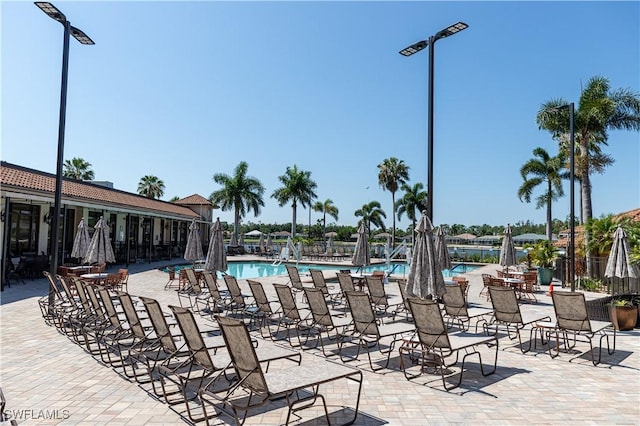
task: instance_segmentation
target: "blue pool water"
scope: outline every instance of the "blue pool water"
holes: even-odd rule
[[[284,275],[288,275],[284,264],[276,265],[266,262],[229,262],[226,273],[234,276],[238,279],[246,279]],[[330,270],[350,269],[355,272],[357,268],[339,265],[325,265],[302,263],[297,265],[299,272],[306,273],[311,269]],[[477,269],[478,265],[458,264],[452,267],[452,270],[444,270],[443,275],[447,278]],[[393,274],[400,275],[407,275],[409,272],[409,265],[402,263],[391,264]],[[370,265],[364,268],[364,273],[371,273],[374,271],[387,271],[387,264],[379,264],[377,265]],[[175,270],[178,270],[187,265],[178,265]]]

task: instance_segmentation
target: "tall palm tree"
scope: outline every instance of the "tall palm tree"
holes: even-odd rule
[[[147,197],[150,198],[158,199],[164,195],[164,191],[165,187],[164,182],[157,177],[152,175],[146,175],[141,178],[138,184],[138,193]]]
[[[382,218],[386,218],[386,213],[382,210],[381,205],[378,201],[371,201],[355,211],[354,213],[356,217],[362,217],[361,221],[365,226],[369,235],[371,235],[371,226],[372,224],[385,231],[385,226]]]
[[[426,210],[427,200],[427,192],[423,190],[423,184],[419,182],[411,186],[405,183],[399,188],[404,191],[404,195],[396,203],[395,209],[399,220],[403,217],[401,216],[406,213],[407,216],[412,222],[411,234],[412,238],[412,244],[414,243],[416,222],[417,222],[417,215],[424,210]]]
[[[65,160],[64,165],[63,176],[66,177],[86,181],[90,181],[94,179],[94,172],[91,168],[91,164],[83,159],[81,158],[75,157],[70,160]]]
[[[261,182],[257,178],[247,175],[248,165],[245,161],[241,161],[234,170],[234,175],[232,176],[222,173],[216,173],[213,177],[213,181],[222,186],[222,188],[212,193],[209,198],[212,203],[219,206],[224,211],[234,210],[234,234],[237,241],[240,221],[249,211],[253,211],[255,217],[259,216],[261,212],[261,208],[264,204],[263,195],[265,190]]]
[[[333,203],[332,199],[327,199],[323,202],[319,201],[313,204],[312,209],[317,212],[323,212],[323,241],[326,233],[326,217],[328,213],[332,217],[337,221],[338,217],[339,210]]]
[[[296,229],[297,203],[300,203],[302,207],[310,206],[313,199],[317,198],[315,190],[317,186],[316,182],[311,179],[311,172],[298,169],[297,164],[292,167],[287,167],[285,174],[278,177],[279,181],[283,186],[275,190],[271,197],[276,199],[281,207],[290,202],[292,203],[292,220],[291,231],[292,237],[295,237]]]
[[[405,183],[409,178],[409,167],[405,164],[403,160],[399,160],[394,157],[389,157],[377,166],[379,170],[378,175],[378,181],[383,190],[387,190],[391,192],[392,196],[392,218],[393,222],[392,229],[392,249],[395,249],[396,213],[395,194],[400,186]]]
[[[625,130],[640,131],[640,95],[630,89],[622,89],[612,90],[608,78],[596,76],[590,79],[581,91],[579,102],[574,114],[574,125],[576,141],[579,145],[579,149],[576,153],[576,161],[581,191],[582,220],[587,223],[592,217],[592,205],[590,175],[597,170],[595,158],[602,152],[597,148],[599,144],[607,145],[609,130]],[[537,122],[540,128],[551,132],[554,138],[558,139],[565,138],[569,131],[569,111],[557,108],[567,104],[566,100],[560,98],[551,100],[542,105],[537,115]],[[593,276],[589,253],[587,251],[587,268],[589,276]],[[609,161],[601,164],[602,170],[613,162]],[[588,231],[584,236],[588,247]]]
[[[552,240],[552,202],[564,195],[562,184],[562,180],[568,177],[569,175],[565,168],[565,157],[561,153],[556,156],[552,157],[542,148],[538,147],[533,150],[534,157],[526,162],[520,169],[520,173],[524,181],[518,190],[518,196],[520,200],[529,203],[534,189],[540,185],[545,185],[544,192],[536,198],[536,209],[546,206],[546,231],[548,240]]]

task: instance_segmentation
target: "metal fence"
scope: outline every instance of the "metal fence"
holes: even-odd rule
[[[640,289],[640,280],[629,278],[609,278],[604,276],[607,261],[607,257],[591,257],[593,268],[593,273],[590,278],[587,274],[585,258],[576,258],[575,272],[576,276],[575,288],[579,290],[597,292],[614,295],[619,294],[637,294]],[[571,283],[569,269],[569,262],[567,257],[559,257],[556,262],[554,270],[554,278],[558,279],[562,283],[563,287],[570,287]]]

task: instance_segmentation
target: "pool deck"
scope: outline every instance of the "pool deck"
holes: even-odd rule
[[[500,338],[497,373],[486,377],[480,375],[476,358],[471,357],[460,388],[445,393],[438,375],[407,381],[399,368],[397,352],[393,354],[389,367],[376,373],[370,370],[366,355],[349,364],[362,370],[365,378],[357,425],[480,424],[504,425],[528,423],[537,424],[640,424],[640,329],[617,333],[616,352],[608,357],[605,352],[601,365],[593,366],[587,354],[570,362],[571,355],[564,353],[552,360],[545,349],[540,347],[522,355],[516,344],[505,337]],[[6,412],[15,415],[19,424],[110,425],[164,425],[188,423],[184,404],[169,406],[153,396],[150,385],[132,383],[112,368],[103,365],[66,337],[44,323],[36,300],[47,292],[46,279],[27,280],[25,285],[13,283],[0,294],[0,384],[7,400]],[[179,302],[175,291],[163,291],[168,275],[156,269],[167,262],[130,265],[129,290],[131,294],[156,298],[165,307]],[[356,387],[339,381],[322,387],[322,391],[327,397],[332,420],[350,413],[341,406],[352,406]],[[278,425],[284,423],[287,413],[280,400],[250,414],[247,425]],[[470,280],[469,301],[488,306],[487,300],[478,297],[482,284],[480,273],[496,271],[498,265],[490,265],[465,274]],[[536,294],[540,302],[524,307],[534,312],[553,315],[551,299],[542,292]],[[303,418],[291,423],[309,425],[322,424],[322,410],[314,408],[299,413]],[[323,355],[320,350],[312,349],[303,352],[303,364]],[[256,279],[266,284],[289,281],[286,276]],[[229,416],[221,415],[210,422],[221,425],[234,423]],[[211,327],[215,323],[204,317],[197,317],[201,325]],[[240,280],[241,287],[249,294],[246,281]],[[398,287],[391,283],[388,288],[395,294]],[[241,256],[246,261],[258,259],[250,256]],[[265,285],[268,295],[274,287]],[[588,293],[588,298],[604,296]],[[339,262],[329,262],[339,268]],[[585,344],[579,344],[578,348],[585,349]]]

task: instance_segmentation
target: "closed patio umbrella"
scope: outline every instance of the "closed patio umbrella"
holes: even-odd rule
[[[435,247],[437,255],[438,262],[441,270],[451,270],[451,261],[448,249],[446,242],[446,236],[443,227],[439,226],[437,231],[435,243]]]
[[[505,267],[505,269],[509,267],[517,264],[514,244],[510,224],[508,224],[506,228],[502,243],[499,260],[499,265]]]
[[[198,225],[194,219],[191,224],[189,228],[189,232],[188,236],[184,255],[184,259],[189,261],[193,261],[201,259],[204,257],[202,246],[200,239]]]
[[[442,296],[445,291],[445,285],[443,275],[436,256],[434,240],[433,239],[433,227],[427,215],[424,211],[422,216],[415,229],[416,235],[414,248],[408,277],[406,287],[406,292],[410,295],[422,298],[434,298]]]
[[[622,227],[618,225],[613,238],[613,242],[606,266],[605,273],[605,277],[632,278],[640,278],[640,272],[638,266],[630,263],[630,248],[626,233]]]
[[[104,221],[103,217],[100,217],[94,228],[95,231],[88,248],[86,256],[83,260],[86,263],[115,263],[115,258],[109,236],[109,227]]]
[[[224,238],[222,226],[218,217],[212,228],[212,233],[206,259],[204,265],[204,269],[212,272],[219,271],[223,272],[227,270],[227,261],[224,243]]]
[[[370,262],[370,256],[368,238],[368,234],[365,228],[364,223],[361,223],[358,229],[356,246],[354,252],[352,259],[352,264],[359,267],[359,269],[369,264]]]
[[[333,254],[333,249],[334,243],[333,238],[333,234],[332,234],[328,236],[328,239],[326,245],[325,255],[329,256]]]
[[[238,243],[239,246],[244,246],[244,235],[240,235]]]
[[[259,243],[258,241],[259,251],[260,253],[264,253],[265,251],[265,245],[264,234],[261,233],[259,237]]]
[[[86,255],[89,248],[90,243],[91,239],[87,225],[82,217],[78,225],[76,235],[75,234],[71,255],[71,257],[76,258],[83,259]]]
[[[268,252],[273,251],[273,239],[271,233],[269,233],[267,238],[266,245],[266,251]]]
[[[232,235],[231,240],[229,244],[231,246],[238,246],[238,242],[237,237],[235,231]]]

